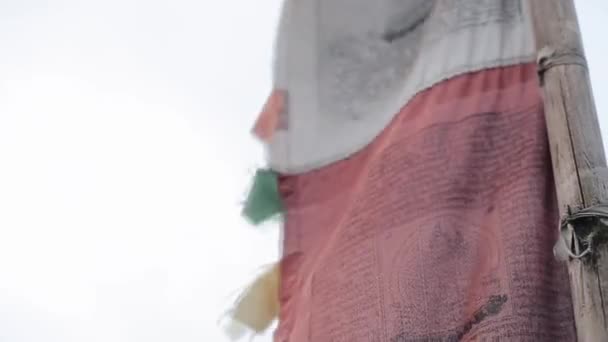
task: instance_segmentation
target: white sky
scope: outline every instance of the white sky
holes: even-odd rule
[[[173,0],[56,0],[0,0],[0,342],[90,342],[225,341],[216,323],[232,297],[261,266],[276,259],[278,242],[277,227],[251,228],[240,218],[239,211],[252,171],[263,163],[262,148],[248,135],[252,123],[269,90],[273,33],[280,0],[249,1]],[[601,0],[577,0],[599,113],[608,111],[608,99],[599,92],[608,86],[607,47],[601,31],[608,30],[608,4]],[[600,114],[603,127],[608,127],[608,118]],[[267,336],[256,341],[270,341]]]

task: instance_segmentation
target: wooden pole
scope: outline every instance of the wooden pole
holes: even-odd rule
[[[544,106],[560,211],[564,216],[598,204],[608,202],[608,175],[605,156],[577,19],[573,0],[528,0],[529,8],[532,15],[536,45],[539,51],[539,70],[544,98]],[[591,252],[581,258],[567,257],[577,333],[579,342],[593,342],[608,341],[608,246],[605,238],[593,240],[591,244],[587,243],[590,234],[604,236],[607,230],[599,220],[587,220],[567,229],[564,235],[566,242],[563,246],[576,254],[591,246]]]

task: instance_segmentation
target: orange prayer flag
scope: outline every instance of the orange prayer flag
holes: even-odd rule
[[[268,98],[252,130],[254,135],[258,137],[261,140],[267,142],[271,139],[274,133],[279,126],[279,122],[282,114],[285,109],[286,96],[286,92],[282,90],[274,89]]]

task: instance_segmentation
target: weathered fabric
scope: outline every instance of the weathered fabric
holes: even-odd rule
[[[534,61],[534,43],[526,1],[519,0],[285,0],[278,31],[274,72],[274,88],[286,91],[287,103],[282,124],[270,139],[268,146],[270,167],[278,171],[294,174],[325,166],[349,156],[366,146],[388,125],[403,105],[419,92],[441,81],[463,73],[494,67]]]
[[[576,341],[567,270],[553,258],[552,248],[557,236],[558,216],[541,99],[534,63],[465,74],[440,83],[415,96],[370,145],[346,159],[313,171],[280,177],[280,186],[286,207],[280,291],[281,308],[279,325],[274,338],[278,342],[531,341]]]

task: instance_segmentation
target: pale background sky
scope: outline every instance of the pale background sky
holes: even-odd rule
[[[216,322],[234,295],[265,264],[277,259],[278,234],[277,227],[252,228],[240,218],[239,210],[253,170],[264,163],[261,147],[248,132],[270,88],[271,49],[280,0],[247,1],[175,0],[0,0],[0,342],[95,342],[226,341]],[[607,45],[604,31],[608,30],[608,4],[603,0],[577,0],[602,128],[608,128],[608,98],[601,93],[608,86]],[[255,341],[270,341],[268,335]]]

